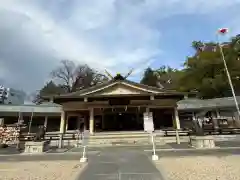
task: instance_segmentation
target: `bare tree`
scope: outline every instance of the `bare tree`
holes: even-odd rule
[[[54,70],[53,70],[51,74],[53,78],[57,80],[67,92],[73,92],[77,90],[86,88],[108,80],[108,78],[104,75],[91,68],[87,65],[80,65],[76,66],[74,62],[68,60],[65,60],[61,61],[61,66],[60,66]]]

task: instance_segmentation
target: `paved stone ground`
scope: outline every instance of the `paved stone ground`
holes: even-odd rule
[[[240,141],[217,141],[219,142],[215,142],[216,146],[221,147],[240,147]]]
[[[188,144],[187,142],[184,142],[180,144],[173,143],[169,143],[165,145],[161,146],[157,145],[156,148],[157,149],[192,149]],[[223,148],[232,147],[239,147],[240,149],[240,141],[217,141],[219,142],[215,142],[217,147]],[[73,152],[79,152],[81,148],[66,147],[63,149],[59,149],[56,147],[51,147],[51,149],[46,153],[54,153]],[[13,154],[11,155],[19,154],[23,152],[23,150],[20,151],[16,150],[15,146],[10,146],[12,147],[4,148],[0,148],[0,155],[8,155]],[[141,146],[134,145],[132,146],[127,146],[127,147],[131,149],[151,149],[152,147],[151,145],[147,145]],[[89,147],[89,150],[92,151],[92,150],[94,151],[97,149],[108,148],[106,147]],[[120,149],[123,148],[123,150],[126,146],[112,146]]]
[[[118,179],[125,180],[163,180],[162,174],[158,171],[149,158],[145,154],[140,152],[141,151],[125,149],[125,151],[120,149],[116,149],[112,150],[107,149],[104,151],[102,151],[90,157],[88,166],[81,174],[78,180],[120,180]]]
[[[174,151],[157,151],[156,154],[160,157],[158,158],[165,157],[172,157],[189,156],[214,156],[221,157],[229,155],[240,155],[240,148],[236,148],[238,149],[221,149],[197,150],[192,150]],[[149,151],[147,152],[146,152],[149,156],[153,153]]]
[[[16,146],[10,146],[6,148],[0,148],[0,155],[2,155],[7,154],[5,155],[10,154],[19,154],[23,151],[18,151],[16,148]]]
[[[89,163],[88,167],[82,173],[78,179],[83,180],[114,180],[119,179],[119,175],[122,180],[161,180],[163,179],[161,174],[152,163],[151,159],[152,151],[143,151],[151,148],[150,146],[146,147],[122,147],[112,146],[114,147],[90,148],[88,153]],[[64,153],[47,153],[40,155],[6,155],[0,156],[0,163],[3,162],[36,161],[34,162],[45,161],[58,161],[62,160],[75,161],[79,161],[81,154],[81,149],[75,149],[75,152],[71,153],[66,152]],[[221,158],[230,155],[240,155],[240,148],[236,149],[224,149],[194,150],[190,149],[186,150],[178,150],[166,151],[162,150],[156,151],[160,159],[170,157],[177,158],[182,157],[211,156],[217,157]]]

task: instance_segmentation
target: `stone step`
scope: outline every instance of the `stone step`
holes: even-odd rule
[[[96,136],[90,136],[88,142],[89,145],[104,144],[124,144],[128,145],[129,144],[141,144],[139,145],[151,144],[151,138],[150,136],[146,134],[142,134],[140,137],[139,135],[137,136],[133,135],[129,136],[126,135],[122,136]],[[155,142],[159,144],[164,144],[163,138],[159,137],[155,137]]]

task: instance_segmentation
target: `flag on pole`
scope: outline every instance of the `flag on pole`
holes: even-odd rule
[[[220,28],[218,31],[219,34],[224,35],[227,33],[228,33],[228,28]]]

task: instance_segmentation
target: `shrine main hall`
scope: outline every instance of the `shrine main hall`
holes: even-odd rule
[[[143,116],[144,112],[152,112],[153,116],[154,127],[156,130],[162,128],[171,127],[180,128],[180,123],[177,108],[177,102],[185,98],[189,94],[170,90],[166,90],[137,83],[121,78],[116,78],[107,82],[84,89],[76,92],[52,96],[44,97],[44,99],[56,104],[60,104],[62,109],[61,113],[60,128],[60,133],[65,133],[66,130],[83,129],[88,129],[92,135],[96,132],[117,131],[143,131],[144,125]]]

